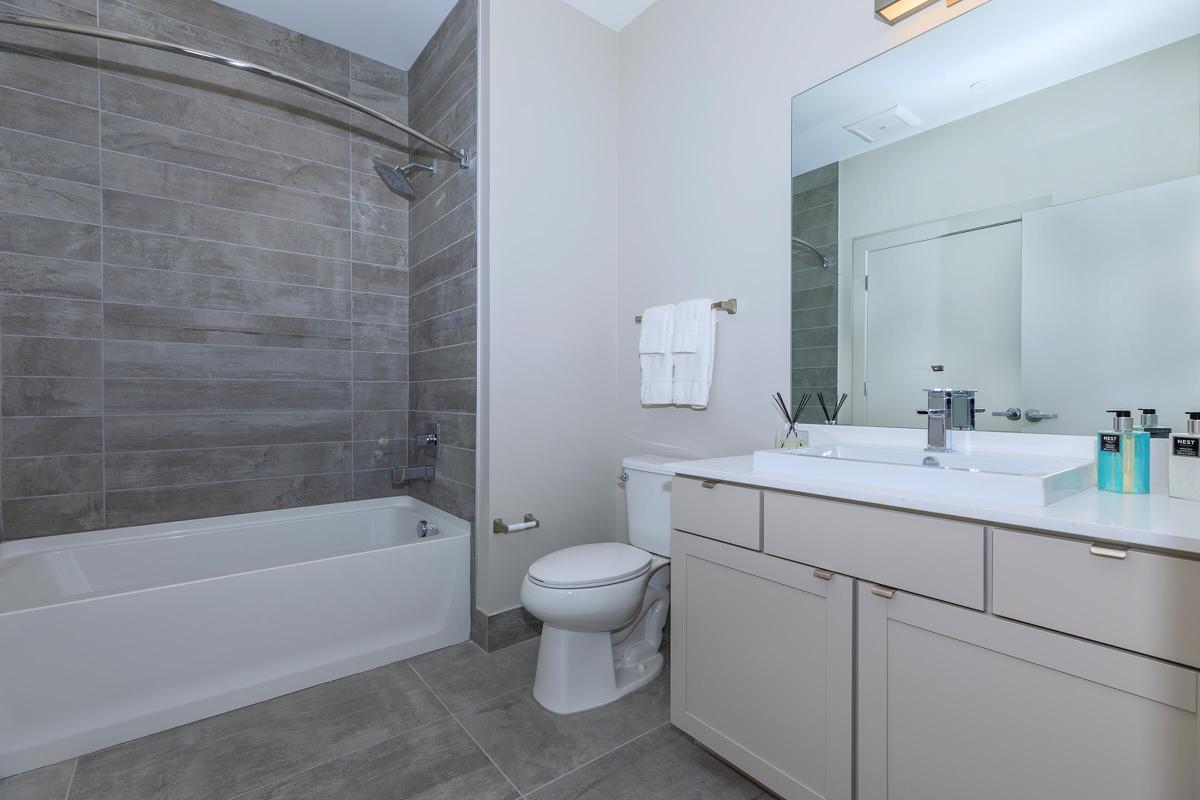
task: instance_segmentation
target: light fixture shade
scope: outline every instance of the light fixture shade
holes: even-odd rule
[[[940,0],[875,0],[875,13],[876,17],[887,24],[892,25],[938,2]]]

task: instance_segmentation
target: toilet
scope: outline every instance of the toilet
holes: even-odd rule
[[[531,565],[522,583],[521,600],[526,609],[544,622],[532,694],[543,707],[555,713],[570,714],[606,705],[650,682],[661,672],[665,660],[659,651],[670,602],[670,490],[672,474],[664,465],[672,459],[655,456],[639,456],[623,459],[622,478],[625,482],[629,544],[610,542],[569,547],[546,555]]]

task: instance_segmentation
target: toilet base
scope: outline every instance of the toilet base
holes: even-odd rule
[[[546,709],[556,714],[573,714],[606,705],[648,684],[660,674],[664,665],[664,657],[659,651],[669,603],[669,571],[663,570],[665,574],[648,586],[643,606],[633,621],[617,632],[587,632],[563,630],[546,623],[543,628],[533,689],[534,698]]]

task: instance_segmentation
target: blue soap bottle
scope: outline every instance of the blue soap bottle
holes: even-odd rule
[[[1143,494],[1148,493],[1150,488],[1150,434],[1145,431],[1134,430],[1132,416],[1130,410],[1109,410],[1114,416],[1112,429],[1098,432],[1097,445],[1097,485],[1100,490],[1120,493]]]

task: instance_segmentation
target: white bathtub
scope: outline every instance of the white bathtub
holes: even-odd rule
[[[0,778],[466,640],[469,632],[469,529],[466,523],[409,497],[362,501],[0,543]],[[436,537],[417,538],[418,521],[424,519],[439,527]]]

